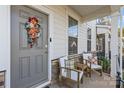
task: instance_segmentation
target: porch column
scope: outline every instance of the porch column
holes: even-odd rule
[[[116,76],[116,67],[117,57],[119,53],[118,52],[118,17],[119,13],[118,12],[114,12],[111,16],[112,17],[111,26],[112,26],[111,31],[111,76],[114,77]]]

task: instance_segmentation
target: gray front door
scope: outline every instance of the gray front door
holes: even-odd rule
[[[25,6],[12,6],[11,9],[11,87],[30,87],[32,86],[40,83],[41,84],[47,81],[48,81],[48,47],[47,49],[48,43],[48,16],[45,14],[41,12],[37,11]],[[40,26],[40,31],[41,33],[38,39],[37,40],[37,44],[32,47],[33,48],[29,47],[28,42],[28,37],[27,32],[25,28],[25,24],[29,19],[29,17],[34,17],[38,19]]]

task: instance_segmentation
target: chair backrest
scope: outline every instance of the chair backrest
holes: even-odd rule
[[[69,59],[66,57],[68,56],[64,56],[60,58],[59,59],[59,63],[60,67],[65,67],[65,60]]]
[[[60,58],[59,59],[59,66],[62,67],[66,67],[65,63],[68,58],[68,56],[64,56]],[[65,69],[61,69],[61,75],[65,77],[67,77],[67,72],[66,74],[67,70]]]
[[[79,54],[75,54],[71,55],[68,55],[68,59],[72,59],[79,56]]]
[[[74,58],[70,58],[72,59],[65,60],[65,67],[73,69],[75,68],[75,59]]]
[[[83,53],[83,59],[84,59],[88,60],[90,56],[91,57],[92,57],[92,53]]]

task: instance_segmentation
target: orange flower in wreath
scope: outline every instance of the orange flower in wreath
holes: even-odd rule
[[[28,22],[25,23],[25,27],[27,31],[28,40],[27,40],[30,47],[31,49],[35,43],[37,46],[37,39],[39,38],[40,34],[40,25],[38,23],[38,19],[35,17],[29,17]]]

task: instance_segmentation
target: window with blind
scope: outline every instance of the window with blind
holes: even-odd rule
[[[78,21],[69,16],[68,25],[68,53],[69,55],[73,54],[77,54],[78,42]]]

